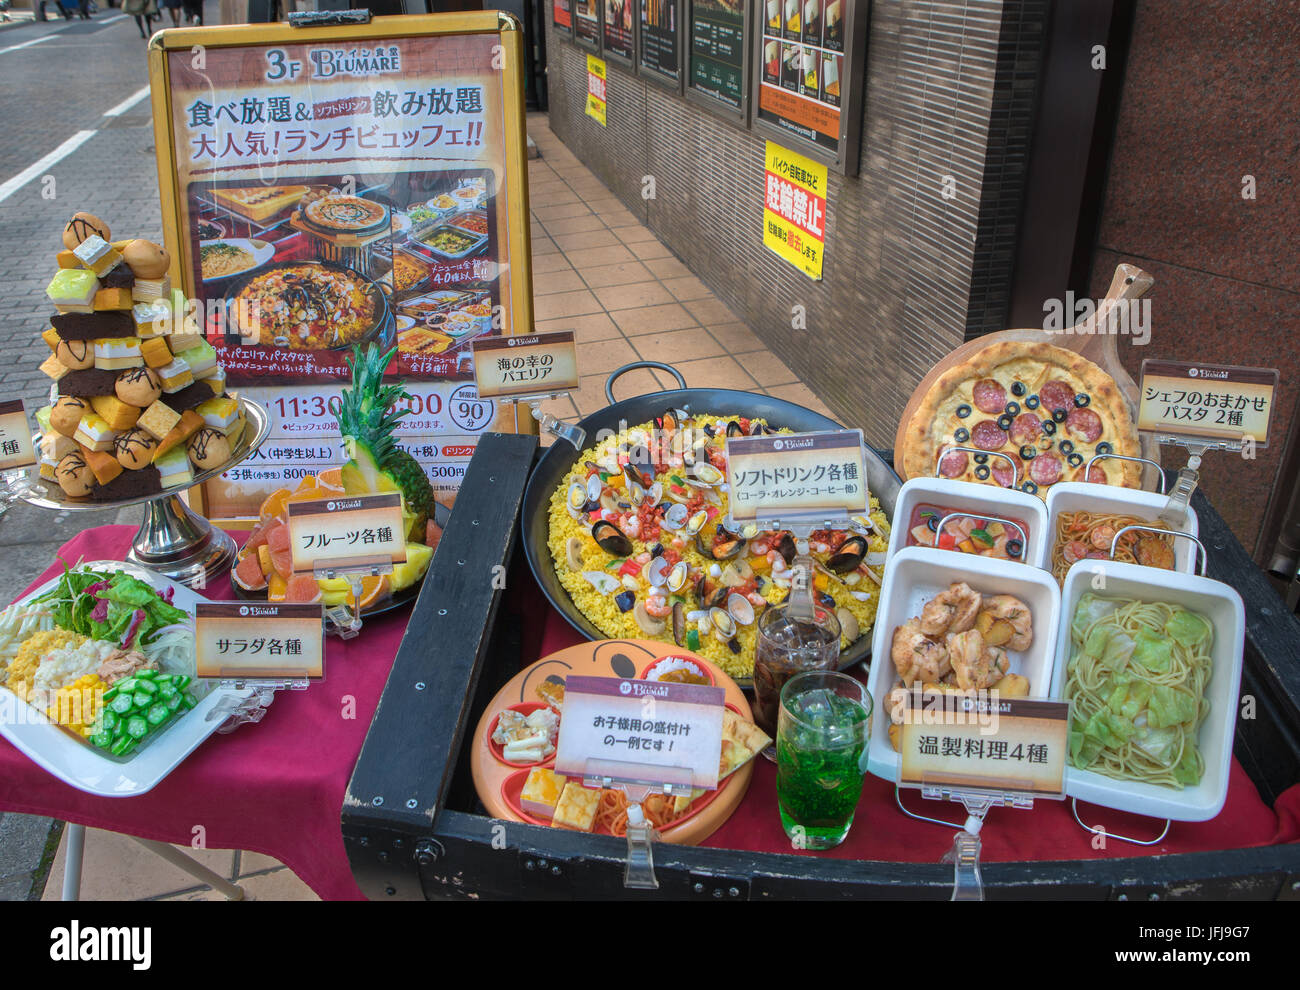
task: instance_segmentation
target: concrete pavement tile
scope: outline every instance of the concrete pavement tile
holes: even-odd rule
[[[731,357],[721,356],[679,363],[672,362],[686,379],[688,387],[694,388],[705,387],[713,387],[746,391],[755,391],[757,386],[751,376]]]
[[[683,308],[681,304],[674,303],[612,312],[611,316],[623,332],[629,336],[640,334],[679,329],[696,325],[696,319]]]
[[[81,900],[132,900],[163,895],[198,885],[201,881],[161,858],[128,836],[98,829],[86,828],[81,887]],[[176,846],[183,852],[226,879],[233,873],[233,850],[195,850],[188,847]],[[67,832],[66,828],[46,885],[43,900],[60,900],[66,855]]]
[[[634,244],[656,240],[656,235],[648,229],[639,225],[631,225],[614,229],[619,240],[626,244]]]
[[[676,258],[666,257],[646,261],[646,265],[658,278],[665,279],[693,276],[695,274]]]
[[[634,256],[642,260],[650,260],[668,258],[672,257],[671,251],[656,240],[629,245]]]
[[[580,389],[572,395],[582,418],[607,407],[609,403],[605,394],[605,385],[608,375],[594,375],[580,378]],[[646,369],[637,369],[619,378],[614,387],[616,400],[662,391],[664,386]]]
[[[674,298],[665,288],[656,281],[646,281],[593,289],[594,293],[607,311],[612,311],[674,302]]]
[[[532,258],[532,270],[535,276],[540,273],[558,272],[568,270],[573,270],[562,253],[556,253]]]
[[[531,252],[533,256],[543,255],[556,253],[560,251],[559,246],[547,236],[531,236]]]
[[[706,298],[712,295],[711,291],[697,278],[693,276],[684,276],[686,277],[664,279],[663,284],[678,301],[688,301]]]
[[[598,341],[583,342],[579,355],[579,359],[581,372],[587,375],[605,375],[622,366],[640,359],[638,353],[626,339],[620,337]]]
[[[570,234],[589,231],[605,230],[605,225],[600,217],[590,213],[553,219],[544,221],[547,232],[558,240],[558,235]]]
[[[828,417],[834,418],[833,414],[808,386],[800,382],[767,388],[768,393],[774,397],[789,400]]]
[[[793,372],[774,354],[766,350],[743,354],[737,360],[761,387],[769,387],[788,384],[799,381],[798,376]]]
[[[613,210],[600,213],[607,226],[613,229],[637,226],[642,226],[644,222],[643,218],[637,216],[631,212],[625,210]]]
[[[631,261],[618,264],[604,265],[582,269],[580,273],[588,285],[594,289],[602,287],[651,280],[653,275],[644,264],[638,261]]]
[[[563,219],[587,216],[593,215],[587,205],[580,202],[540,206],[534,205],[532,211],[536,219],[546,224]]]
[[[702,324],[707,325],[738,322],[738,318],[726,305],[716,298],[706,298],[685,303],[686,309],[694,315]]]
[[[533,282],[535,296],[541,296],[557,292],[578,289],[585,289],[586,285],[576,271],[571,268],[564,270],[538,274],[535,268]]]
[[[628,249],[624,245],[615,247],[596,247],[578,250],[566,250],[565,254],[571,264],[581,272],[586,267],[595,267],[632,262],[636,260]]]
[[[616,246],[620,243],[613,233],[602,226],[598,229],[564,234],[555,234],[554,240],[561,250],[567,253],[602,247],[611,247]]]
[[[538,332],[550,332],[564,330],[573,330],[578,343],[584,345],[588,342],[613,338],[623,338],[621,333],[608,314],[602,312],[580,316],[559,318],[535,322],[535,327]]]
[[[709,331],[729,353],[738,354],[760,349],[766,349],[766,345],[743,323],[735,322],[718,325],[708,325]]]
[[[693,360],[724,355],[724,351],[713,338],[699,328],[644,334],[633,337],[634,346],[641,357],[648,360],[659,360],[676,366]]]
[[[569,317],[600,312],[602,308],[593,294],[586,290],[577,290],[541,296],[534,300],[534,316],[536,320],[547,320],[563,317]]]

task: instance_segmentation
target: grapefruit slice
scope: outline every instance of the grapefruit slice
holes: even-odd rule
[[[292,573],[292,556],[289,529],[287,523],[279,523],[268,530],[266,541],[270,554],[272,565],[276,573],[287,580]]]
[[[267,580],[261,568],[257,554],[251,554],[244,557],[232,571],[232,581],[239,587],[248,591],[256,591],[267,587]]]
[[[310,603],[322,601],[323,595],[315,577],[309,574],[302,574],[289,577],[286,583],[285,598],[286,602],[301,602]]]

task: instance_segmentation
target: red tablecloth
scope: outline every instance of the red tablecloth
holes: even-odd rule
[[[1087,859],[1211,851],[1300,841],[1300,783],[1286,791],[1271,809],[1260,797],[1252,781],[1234,758],[1225,808],[1214,820],[1202,823],[1173,823],[1166,839],[1157,846],[1143,847],[1112,839],[1099,849],[1092,847],[1095,837],[1074,823],[1069,801],[1038,801],[1032,810],[993,809],[981,834],[983,862]],[[896,806],[893,785],[869,774],[848,840],[834,850],[802,854],[836,858],[904,862],[936,862],[951,846],[953,830],[909,819]],[[705,842],[704,846],[767,852],[793,852],[777,813],[774,764],[760,757],[747,796],[730,819]],[[1079,803],[1080,817],[1090,825],[1105,827],[1111,834],[1151,840],[1158,834],[1164,822]],[[582,637],[543,599],[544,619],[528,608],[527,622],[540,620],[543,630],[535,660],[580,642]],[[923,800],[917,792],[904,793],[903,801],[912,812],[959,823],[966,818],[960,804]]]
[[[400,612],[367,621],[367,635],[350,642],[329,639],[326,680],[304,692],[279,692],[262,723],[211,737],[153,791],[136,798],[111,799],[92,796],[60,783],[0,739],[0,807],[188,846],[196,825],[204,826],[207,847],[248,849],[278,858],[324,899],[358,899],[362,896],[351,875],[338,823],[344,792],[410,614]],[[1273,844],[1300,840],[1300,785],[1289,789],[1271,810],[1234,760],[1227,806],[1215,820],[1202,824],[1176,823],[1164,843],[1147,849],[1112,840],[1099,850],[1071,818],[1068,803],[1040,801],[1032,811],[996,809],[983,833],[985,861],[1079,859],[1191,852]],[[951,831],[908,819],[894,806],[892,786],[869,775],[850,838],[836,850],[808,855],[910,862],[936,862],[951,843]],[[774,766],[760,758],[749,793],[737,812],[705,845],[767,852],[791,851],[776,812]],[[521,607],[524,656],[534,660],[581,641],[579,636],[530,584],[529,593],[512,595]],[[123,559],[135,532],[131,527],[110,526],[84,532],[62,548],[64,560]],[[1120,834],[1152,837],[1161,824],[1087,805],[1080,809],[1086,820]],[[907,796],[908,807],[936,817],[957,819],[959,807],[924,801],[914,794]],[[217,601],[232,597],[224,578],[204,592]],[[59,573],[55,563],[32,587]]]
[[[325,681],[300,692],[278,692],[263,721],[240,727],[229,735],[214,734],[153,790],[139,797],[113,799],[93,796],[59,782],[7,743],[0,739],[0,808],[45,816],[142,837],[189,846],[195,825],[204,827],[207,848],[254,850],[282,861],[323,899],[360,899],[362,895],[351,874],[342,839],[339,819],[344,793],[404,631],[410,610],[366,620],[366,634],[350,642],[328,639]],[[124,559],[135,531],[133,527],[110,526],[89,530],[70,541],[61,552],[64,560]],[[231,600],[230,582],[225,577],[203,592],[210,599]],[[60,572],[55,563],[32,587]]]

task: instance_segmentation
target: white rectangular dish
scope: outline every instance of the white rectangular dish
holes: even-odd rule
[[[917,505],[935,505],[980,515],[1015,519],[1025,524],[1029,531],[1027,548],[1022,559],[1032,566],[1046,569],[1051,542],[1047,513],[1042,499],[1019,491],[942,478],[915,478],[904,483],[897,498],[888,554],[891,558],[898,551],[908,546],[911,520]]]
[[[1048,536],[1043,566],[1050,571],[1052,566],[1051,555],[1059,518],[1062,512],[1088,511],[1094,514],[1121,514],[1150,521],[1155,520],[1168,503],[1168,497],[1157,493],[1082,482],[1067,482],[1052,486],[1047,495]],[[1192,540],[1174,538],[1175,571],[1185,574],[1196,574],[1198,549]],[[1199,536],[1199,524],[1194,510],[1189,508],[1182,526],[1175,528],[1194,537]]]
[[[0,687],[0,734],[34,762],[65,783],[80,790],[103,797],[127,797],[145,794],[160,782],[223,723],[224,717],[207,718],[226,699],[245,699],[253,693],[251,689],[232,691],[214,687],[193,709],[164,729],[160,735],[124,762],[114,758],[77,739],[6,688]],[[86,569],[109,572],[122,571],[140,579],[160,591],[173,588],[175,606],[192,614],[196,603],[202,599],[195,592],[159,574],[121,561],[92,561],[80,566]],[[50,579],[15,604],[25,604],[57,586],[59,577]]]
[[[873,634],[873,660],[868,683],[874,706],[868,768],[874,774],[892,782],[897,779],[899,759],[890,742],[887,696],[899,677],[890,656],[894,630],[910,618],[920,615],[923,605],[955,582],[964,582],[982,594],[1011,594],[1029,606],[1033,621],[1033,640],[1027,651],[1010,653],[1010,672],[1029,679],[1029,698],[1049,698],[1060,616],[1060,591],[1054,580],[1043,570],[1032,567],[1010,567],[1003,561],[923,547],[906,547],[889,559]]]
[[[1087,568],[1074,568],[1067,576],[1062,598],[1062,609],[1056,651],[1058,658],[1052,684],[1052,698],[1063,699],[1072,651],[1071,622],[1079,599],[1090,590],[1101,597],[1170,603],[1199,613],[1213,623],[1212,676],[1205,692],[1211,706],[1197,737],[1205,768],[1200,784],[1180,790],[1156,784],[1121,780],[1066,764],[1066,796],[1127,812],[1180,821],[1206,821],[1218,815],[1226,801],[1242,668],[1245,624],[1244,609],[1240,595],[1230,586],[1206,578],[1123,563],[1105,564],[1105,589],[1093,589],[1093,573]]]

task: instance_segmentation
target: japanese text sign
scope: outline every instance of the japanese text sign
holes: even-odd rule
[[[557,742],[555,772],[575,776],[606,776],[619,781],[652,785],[674,784],[685,788],[716,789],[718,783],[725,691],[719,687],[599,677],[569,676],[565,685],[564,714]]]
[[[37,463],[31,430],[22,400],[0,401],[0,470],[13,470],[28,467]]]
[[[345,496],[288,503],[288,523],[294,573],[313,573],[320,570],[359,571],[374,567],[388,568],[406,560],[405,529],[400,496],[397,492],[362,496]]]
[[[480,398],[547,394],[575,389],[579,385],[575,334],[571,330],[552,333],[505,338],[490,338],[475,342],[473,349],[478,394]]]
[[[822,279],[826,213],[827,167],[769,141],[766,147],[764,206],[764,245],[814,280]]]
[[[727,446],[731,520],[740,523],[819,516],[828,519],[865,512],[869,499],[861,430],[843,430],[801,434],[728,437]]]
[[[900,727],[900,785],[1001,791],[1060,797],[1064,794],[1064,771],[1068,745],[1069,703],[998,697],[996,690],[968,694],[913,691],[901,706],[903,722]]]
[[[199,677],[298,678],[320,679],[324,677],[323,605],[303,603],[203,602],[196,603],[196,672]]]
[[[1182,363],[1147,359],[1143,362],[1141,372],[1139,422],[1140,430],[1201,440],[1241,443],[1248,439],[1259,448],[1267,445],[1274,395],[1279,379],[1279,371],[1272,369]]]
[[[172,257],[171,282],[193,300],[199,325],[228,375],[228,383],[272,411],[270,443],[235,471],[203,486],[208,516],[248,516],[278,487],[294,488],[304,466],[313,471],[338,465],[338,394],[352,376],[347,363],[354,344],[393,352],[385,378],[402,381],[430,412],[407,417],[397,433],[443,495],[457,490],[466,459],[445,449],[472,451],[483,431],[516,429],[514,410],[473,403],[481,415],[448,415],[472,399],[471,339],[481,336],[507,336],[533,324],[523,93],[523,28],[517,19],[494,10],[372,19],[368,23],[304,27],[270,24],[163,31],[149,49],[165,243]],[[305,465],[282,454],[289,447],[330,447],[335,453]]]
[[[607,118],[606,90],[607,84],[607,69],[605,61],[589,54],[587,60],[587,71],[588,91],[586,105],[586,114],[595,120],[602,126],[606,126]]]

